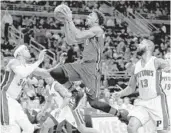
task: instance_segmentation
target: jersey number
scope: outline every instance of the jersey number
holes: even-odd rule
[[[145,79],[140,81],[142,88],[144,88],[148,87],[148,81],[149,80]]]
[[[171,84],[165,84],[164,89],[165,90],[170,90],[171,88]]]

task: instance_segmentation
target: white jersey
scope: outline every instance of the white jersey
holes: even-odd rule
[[[171,94],[171,73],[169,72],[162,72],[161,83],[162,88],[164,91],[167,97],[168,95],[170,98]]]
[[[5,70],[4,81],[2,83],[1,88],[2,86],[2,90],[6,91],[9,96],[14,99],[17,99],[19,95],[20,94],[22,89],[25,85],[27,76],[30,76],[28,75],[24,77],[18,74],[13,72],[12,70],[7,68],[6,72]],[[20,67],[27,67],[27,65],[23,65]]]
[[[141,63],[142,61],[140,60],[136,63],[135,68],[134,74],[135,74],[138,85],[139,93],[140,96],[138,96],[142,99],[146,99],[144,100],[155,98],[158,94],[158,85],[156,85],[157,80],[156,75],[157,77],[157,73],[154,63],[154,61],[156,57],[152,56],[150,60],[148,61],[144,67],[143,67]]]
[[[54,86],[57,85],[58,87],[62,87],[65,88],[63,86],[56,81],[55,80],[52,84],[50,89],[49,92],[50,95],[53,95],[53,101],[51,102],[56,102],[53,104],[57,104],[58,107],[60,107],[63,103],[64,98],[54,89]]]

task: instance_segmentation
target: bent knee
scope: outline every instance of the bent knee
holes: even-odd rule
[[[57,67],[59,68],[56,68],[50,71],[50,75],[61,84],[65,84],[68,80],[68,79],[65,74],[62,68],[61,67]]]
[[[142,126],[141,122],[136,118],[135,117],[131,117],[129,123],[127,127],[128,133],[137,133],[138,129]]]

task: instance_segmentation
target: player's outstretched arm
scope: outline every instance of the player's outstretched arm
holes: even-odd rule
[[[22,76],[25,77],[29,76],[40,64],[40,62],[38,61],[30,65],[25,67],[21,65],[20,64],[16,59],[15,61],[10,64],[10,67],[11,69],[14,73]]]
[[[133,68],[132,71],[132,75],[130,79],[127,87],[123,90],[119,92],[119,95],[120,97],[127,96],[133,93],[134,91],[135,93],[136,87],[136,76],[134,74],[134,69],[136,68]]]
[[[45,50],[42,50],[39,55],[39,56],[38,60],[34,63],[26,66],[20,65],[22,64],[18,61],[20,60],[15,59],[10,61],[8,65],[9,69],[10,67],[12,71],[13,70],[14,73],[22,76],[25,77],[29,76],[43,61],[44,60]]]
[[[44,78],[46,78],[51,77],[51,76],[48,69],[40,68],[39,67],[35,69],[33,73],[33,75],[40,76]]]

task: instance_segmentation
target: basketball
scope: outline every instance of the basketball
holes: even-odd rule
[[[62,4],[58,6],[57,6],[54,11],[54,14],[55,18],[61,21],[65,20],[66,16],[67,18],[67,13],[68,15],[71,11],[69,7],[66,5]]]

